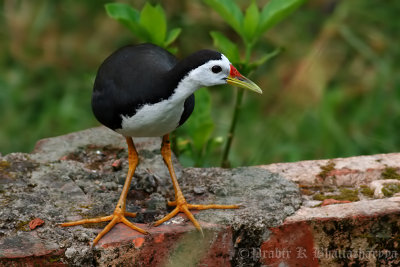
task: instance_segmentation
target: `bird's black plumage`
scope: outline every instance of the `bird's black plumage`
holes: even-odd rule
[[[97,119],[106,126],[114,130],[121,128],[122,115],[127,116],[133,116],[140,107],[146,104],[153,104],[169,98],[173,94],[179,83],[190,71],[205,63],[210,60],[217,59],[221,59],[221,54],[217,52],[209,50],[201,50],[178,62],[176,58],[167,51],[157,46],[150,44],[141,44],[128,46],[121,48],[108,57],[101,65],[99,69],[95,80],[92,98],[92,109]],[[191,114],[194,108],[194,96],[192,93],[186,100],[184,104],[184,110],[179,121],[179,125],[183,124]]]

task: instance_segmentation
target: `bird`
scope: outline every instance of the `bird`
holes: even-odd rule
[[[238,209],[240,205],[226,205],[210,204],[206,205],[188,204],[180,188],[172,163],[172,155],[169,134],[187,121],[194,109],[195,103],[194,91],[202,87],[229,84],[248,89],[258,93],[262,93],[260,87],[244,76],[232,65],[227,57],[220,52],[206,49],[198,51],[179,61],[176,57],[166,50],[156,45],[148,43],[134,45],[128,45],[120,48],[106,58],[99,68],[94,83],[92,97],[92,110],[95,116],[100,123],[125,137],[128,148],[128,160],[129,166],[127,176],[118,202],[113,213],[107,216],[62,223],[63,227],[110,221],[92,242],[92,246],[96,245],[100,239],[118,223],[122,223],[143,234],[148,234],[148,232],[129,221],[126,217],[135,217],[136,213],[126,212],[126,199],[134,173],[139,161],[133,138],[140,137],[162,137],[161,148],[161,154],[170,174],[175,194],[175,199],[167,202],[169,206],[176,206],[171,212],[157,221],[153,225],[158,226],[174,217],[182,211],[196,228],[202,232],[200,224],[189,210],[220,209]]]

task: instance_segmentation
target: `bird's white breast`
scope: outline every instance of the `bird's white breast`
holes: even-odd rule
[[[146,104],[137,110],[136,114],[130,117],[126,116],[122,116],[122,128],[115,131],[125,136],[138,137],[153,137],[162,136],[174,130],[178,127],[180,119],[184,109],[184,100],[180,103],[176,103],[170,99],[167,99],[154,104]]]
[[[192,81],[190,75],[183,78],[180,82],[174,92],[169,98],[154,104],[146,104],[139,108],[134,115],[130,117],[122,115],[121,129],[116,129],[117,132],[125,136],[138,137],[155,137],[162,136],[175,130],[179,125],[180,119],[184,110],[184,102],[199,86],[198,84]]]
[[[198,77],[199,67],[189,72],[179,83],[173,93],[169,98],[154,104],[146,104],[139,108],[132,117],[122,115],[121,129],[116,129],[117,132],[125,136],[138,137],[155,137],[162,136],[173,131],[179,126],[179,122],[183,113],[185,100],[199,88],[204,85]]]

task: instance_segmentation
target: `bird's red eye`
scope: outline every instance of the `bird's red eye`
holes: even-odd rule
[[[222,71],[222,70],[221,66],[217,65],[214,65],[211,69],[213,73],[218,73]]]

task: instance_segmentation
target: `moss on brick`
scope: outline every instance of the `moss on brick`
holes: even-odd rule
[[[344,200],[353,201],[351,202],[358,201],[359,199],[358,195],[358,191],[357,189],[341,188],[339,194],[327,195],[326,195],[319,193],[314,195],[312,199],[322,201],[326,199]]]
[[[341,200],[358,201],[359,199],[358,194],[358,190],[356,189],[354,190],[346,188],[341,188],[343,189],[340,189],[341,194],[339,195],[338,196],[337,200]]]
[[[25,232],[30,231],[29,224],[31,220],[27,220],[29,221],[21,221],[16,224],[15,229],[18,231],[23,231]]]
[[[364,196],[371,197],[371,199],[374,195],[374,191],[366,185],[361,185],[360,187],[360,191]]]
[[[334,171],[335,165],[336,164],[332,161],[329,161],[326,165],[319,167],[321,168],[321,172],[317,175],[323,179],[325,179],[329,174],[333,169]]]
[[[314,201],[315,200],[323,201],[325,199],[330,197],[331,196],[326,196],[322,194],[315,194],[313,197]]]
[[[0,161],[0,171],[2,171],[10,168],[11,164],[7,161]]]
[[[400,180],[400,175],[397,171],[397,168],[391,167],[386,167],[381,174],[381,177],[384,179],[395,179]]]
[[[0,177],[3,178],[15,178],[15,173],[14,175],[11,171],[11,163],[7,161],[2,160],[1,162],[0,160]]]
[[[389,197],[393,196],[396,193],[400,192],[400,185],[398,184],[389,184],[385,185],[382,189],[382,193],[385,195],[383,196]]]
[[[304,188],[300,189],[300,190],[303,196],[304,195],[313,195],[314,193],[312,190]]]

